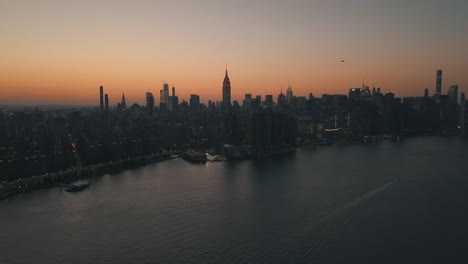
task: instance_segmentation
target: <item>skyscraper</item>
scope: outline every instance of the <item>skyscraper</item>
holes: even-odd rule
[[[109,109],[109,103],[108,94],[105,94],[105,111],[108,111]]]
[[[277,105],[280,106],[284,105],[286,102],[286,98],[281,89],[281,93],[278,95],[277,100]]]
[[[223,108],[224,110],[229,109],[229,108],[231,105],[231,85],[230,80],[228,76],[228,71],[226,67],[225,77],[223,82],[222,93],[222,100]]]
[[[441,70],[437,70],[436,75],[436,100],[440,100],[440,98],[442,87],[442,79],[443,71]]]
[[[356,101],[360,100],[361,96],[362,89],[360,88],[351,88],[349,91],[348,96],[350,100],[352,100]]]
[[[167,83],[163,83],[163,88],[164,89],[160,90],[160,108],[162,111],[170,109],[169,108],[170,101],[169,94],[169,86]]]
[[[176,96],[175,89],[177,88],[173,87],[172,88],[172,96],[171,94],[170,99],[169,110],[172,112],[176,112],[178,107],[178,97]]]
[[[425,88],[424,93],[424,97],[427,98],[429,97],[429,89],[427,88]]]
[[[447,94],[449,98],[449,102],[452,104],[457,104],[458,102],[458,85],[453,85],[448,89]]]
[[[286,102],[287,104],[291,104],[293,99],[293,92],[291,87],[289,86],[287,90],[286,97]]]
[[[465,119],[466,107],[465,94],[463,93],[461,93],[460,111],[460,122],[459,120],[460,128],[463,129],[464,129],[465,125]]]
[[[100,86],[100,107],[101,113],[104,109],[104,101],[103,96],[104,92],[103,90],[103,86]]]
[[[125,111],[126,109],[126,101],[124,93],[122,95],[121,104],[120,102],[121,110]]]
[[[265,98],[265,104],[267,108],[273,108],[274,104],[273,99],[273,95],[266,95]]]
[[[150,115],[153,111],[155,102],[153,94],[151,92],[147,92],[146,95],[146,108],[149,114],[150,112]]]
[[[200,107],[200,99],[199,95],[191,94],[190,97],[190,112],[193,113],[197,113]]]

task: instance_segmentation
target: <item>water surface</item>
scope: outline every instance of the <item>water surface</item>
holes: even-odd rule
[[[302,148],[291,154],[259,160],[194,164],[178,159],[163,162],[113,175],[107,175],[91,179],[91,189],[76,193],[61,193],[59,188],[44,189],[22,194],[0,202],[0,263],[429,263],[460,263],[466,260],[468,246],[468,177],[466,166],[468,159],[468,140],[456,137],[426,137],[374,144],[348,144],[316,148]]]

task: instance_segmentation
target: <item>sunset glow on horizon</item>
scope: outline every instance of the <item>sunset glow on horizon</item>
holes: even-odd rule
[[[221,89],[226,64],[231,81],[233,100],[242,100],[246,92],[255,95],[273,94],[274,98],[291,83],[295,95],[347,94],[350,88],[361,86],[363,82],[370,86],[380,87],[383,92],[393,91],[397,96],[422,96],[426,87],[434,94],[436,69],[444,69],[443,94],[451,84],[458,84],[461,92],[468,92],[468,33],[468,3],[463,0],[438,1],[368,0],[345,1],[331,0],[307,1],[221,1],[57,1],[0,1],[0,32],[3,37],[0,46],[2,57],[0,61],[0,104],[98,104],[99,86],[103,85],[112,105],[116,104],[124,92],[129,103],[144,103],[146,91],[153,92],[158,103],[163,81],[175,86],[180,100],[188,100],[190,94],[199,94],[202,101],[221,100]]]

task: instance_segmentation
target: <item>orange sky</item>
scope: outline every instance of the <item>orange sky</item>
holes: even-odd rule
[[[233,99],[241,100],[246,92],[256,95],[279,94],[282,82],[285,90],[289,80],[295,94],[307,96],[310,91],[317,96],[337,93],[346,94],[351,87],[359,87],[364,81],[371,86],[375,83],[383,92],[392,91],[399,96],[422,95],[425,88],[429,88],[431,95],[435,89],[435,70],[444,69],[443,93],[452,84],[459,84],[461,91],[468,92],[467,55],[468,37],[467,4],[456,0],[440,3],[433,1],[409,4],[399,0],[393,2],[360,0],[349,4],[334,0],[320,1],[210,1],[206,0],[197,4],[192,1],[100,1],[96,4],[91,1],[13,1],[0,3],[0,35],[5,36],[0,43],[2,57],[0,61],[0,104],[24,103],[33,104],[99,104],[99,86],[103,84],[113,106],[125,91],[128,103],[143,103],[147,91],[154,92],[158,103],[163,81],[176,85],[178,98],[187,100],[190,94],[200,94],[202,101],[220,100],[225,65],[228,65],[232,86]],[[440,19],[434,22],[435,14]]]

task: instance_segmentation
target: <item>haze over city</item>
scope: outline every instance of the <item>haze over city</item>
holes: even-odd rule
[[[4,37],[0,43],[3,58],[0,62],[0,104],[98,104],[96,95],[99,85],[104,85],[113,104],[119,101],[123,91],[129,102],[144,103],[146,91],[156,93],[161,89],[163,81],[177,87],[179,98],[187,100],[192,93],[199,94],[202,101],[221,100],[221,89],[225,66],[228,65],[232,86],[232,100],[241,100],[245,93],[278,95],[282,86],[284,92],[289,82],[298,95],[345,94],[351,87],[360,87],[363,81],[368,85],[380,87],[383,92],[393,91],[397,96],[422,96],[426,87],[434,93],[435,69],[444,69],[443,93],[451,84],[458,84],[462,93],[468,85],[467,62],[468,31],[467,2],[462,0],[438,1],[334,1],[230,1],[0,1],[0,34]]]

